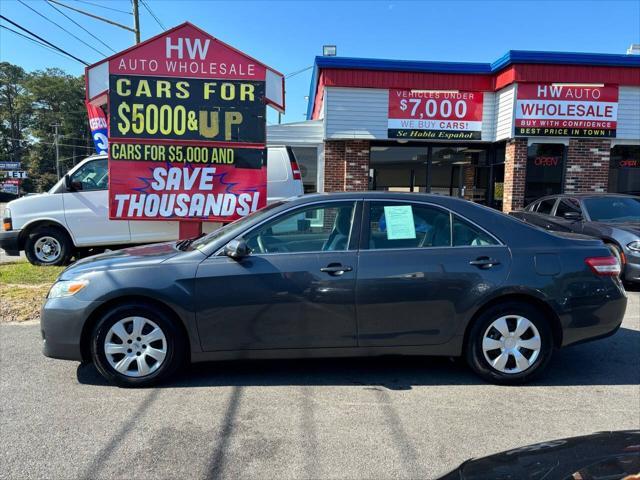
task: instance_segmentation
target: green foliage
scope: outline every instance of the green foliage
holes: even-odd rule
[[[0,161],[21,161],[23,169],[28,170],[29,178],[23,182],[22,187],[25,192],[39,192],[48,190],[57,180],[53,124],[61,125],[58,130],[60,135],[59,150],[61,174],[63,174],[76,163],[93,152],[93,148],[84,101],[84,76],[75,77],[55,68],[27,73],[21,68],[6,62],[0,62]]]
[[[66,267],[44,266],[34,266],[27,262],[17,262],[0,265],[0,284],[38,285],[43,284],[51,284]]]

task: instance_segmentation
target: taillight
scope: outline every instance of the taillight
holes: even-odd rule
[[[595,274],[603,276],[616,276],[620,275],[621,271],[621,266],[617,259],[613,255],[608,257],[590,257],[585,259],[585,262]]]
[[[293,175],[293,179],[296,180],[302,180],[301,173],[298,163],[295,159],[291,159],[291,164]]]

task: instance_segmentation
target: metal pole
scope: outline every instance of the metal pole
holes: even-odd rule
[[[59,145],[58,130],[59,124],[53,124],[52,126],[54,127],[55,131],[55,138],[54,143],[55,141],[56,157],[56,163],[57,179],[60,180],[61,174],[60,170],[59,157]]]
[[[138,0],[132,0],[133,11],[134,23],[134,30],[135,34],[136,44],[140,43],[140,30],[139,19]]]

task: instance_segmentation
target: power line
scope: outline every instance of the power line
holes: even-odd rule
[[[131,12],[109,7],[103,5],[88,1],[84,0],[76,0],[77,2],[86,4],[114,11],[130,15],[132,15],[132,13]]]
[[[161,22],[148,5],[145,0],[139,0],[148,12],[154,19],[162,29],[166,31],[166,28]]]
[[[36,10],[27,4],[22,0],[17,1],[35,13],[49,22],[55,25],[62,30],[70,35],[77,40],[95,51],[102,56],[107,56],[102,52],[98,50],[72,33],[68,30],[57,23]]]
[[[131,28],[111,20],[85,11],[86,10],[79,9],[65,4],[57,0],[48,0],[48,1],[90,17],[107,23],[121,28],[129,31],[135,33],[135,30]]]
[[[309,66],[299,70],[285,75],[285,78],[290,78],[297,75],[309,70],[313,68],[313,66]]]
[[[11,28],[4,25],[0,25],[0,27],[5,29],[26,39],[41,47],[46,49],[64,58],[68,58],[66,56],[50,47],[43,43],[22,33],[12,29]]]
[[[55,6],[51,3],[47,2],[44,0],[47,4],[76,25],[83,30],[88,34],[114,53],[117,53],[113,48],[108,45],[98,37],[91,32],[62,11]]]
[[[9,19],[3,15],[0,15],[0,19],[2,19],[8,22],[23,31],[24,31],[53,48],[79,62],[87,66],[90,64],[86,62],[48,41],[36,34],[24,27]]]
[[[71,147],[88,149],[90,150],[94,150],[94,147],[90,147],[81,145],[65,144],[60,143],[59,146]],[[55,145],[55,142],[49,142],[37,139],[36,141],[32,142],[32,144],[35,143],[35,144],[39,143],[47,145]],[[7,139],[11,140],[20,141],[26,141],[26,139],[20,139],[7,137]]]

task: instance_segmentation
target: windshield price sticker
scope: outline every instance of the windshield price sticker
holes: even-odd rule
[[[482,124],[483,92],[391,89],[389,93],[388,118],[388,138],[464,140],[481,139]]]
[[[179,140],[215,141],[258,144],[265,142],[266,126],[266,107],[264,101],[264,82],[256,81],[188,79],[110,75],[110,138],[157,138]]]

